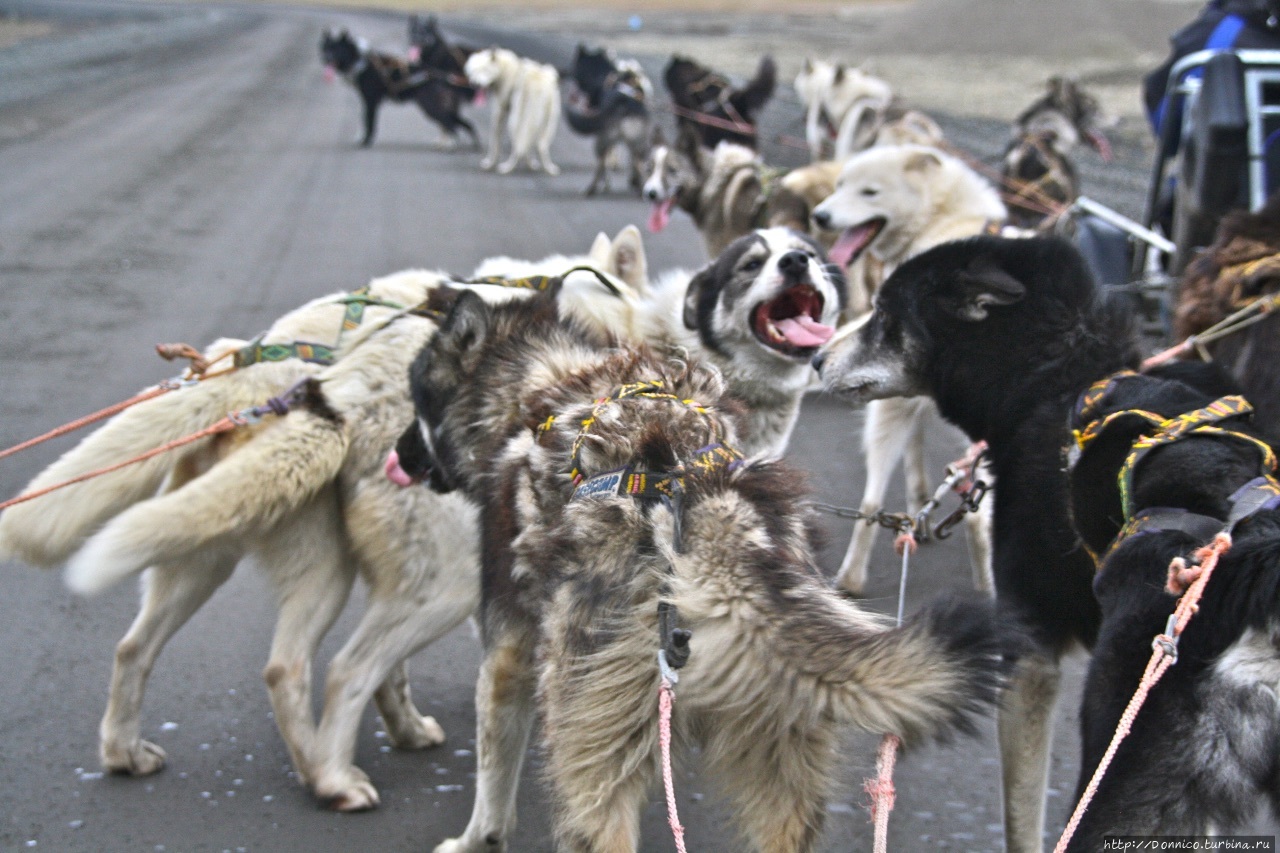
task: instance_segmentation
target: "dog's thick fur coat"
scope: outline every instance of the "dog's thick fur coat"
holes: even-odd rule
[[[1177,660],[1149,695],[1109,767],[1068,849],[1076,853],[1100,849],[1106,836],[1200,835],[1237,832],[1262,803],[1280,807],[1280,656],[1277,651],[1280,628],[1280,508],[1256,512],[1233,529],[1230,550],[1222,556],[1196,612],[1178,641]],[[1082,451],[1070,474],[1074,526],[1094,552],[1105,555],[1093,586],[1102,607],[1102,622],[1086,682],[1081,712],[1082,753],[1079,795],[1097,767],[1151,655],[1151,638],[1165,632],[1177,598],[1164,590],[1171,559],[1188,556],[1222,528],[1237,505],[1232,494],[1265,471],[1258,447],[1238,437],[1201,434],[1151,450],[1133,470],[1130,517],[1122,509],[1117,475],[1134,441],[1157,430],[1149,421],[1126,414],[1102,429]],[[1212,365],[1182,364],[1156,370],[1161,376],[1137,375],[1117,378],[1085,417],[1075,414],[1073,430],[1123,410],[1140,410],[1170,419],[1205,407],[1232,390]],[[1116,541],[1122,523],[1147,511],[1170,512],[1202,522],[1205,533],[1163,528],[1157,519]],[[1264,440],[1247,414],[1215,422],[1217,427]]]
[[[935,247],[903,263],[879,290],[872,315],[857,329],[836,338],[817,361],[825,388],[854,402],[925,394],[937,403],[942,415],[974,440],[986,440],[995,477],[993,570],[998,599],[1026,619],[1039,650],[1023,663],[1001,709],[999,726],[1004,765],[1006,849],[1022,853],[1042,850],[1044,797],[1059,656],[1075,643],[1093,644],[1101,616],[1092,592],[1093,563],[1071,525],[1067,479],[1060,454],[1068,441],[1067,420],[1077,396],[1096,379],[1137,363],[1138,354],[1127,314],[1103,305],[1082,257],[1068,244],[1058,239],[976,237]]]
[[[692,218],[705,244],[708,257],[717,257],[731,242],[759,227],[787,227],[806,234],[812,232],[810,217],[813,207],[832,193],[841,166],[834,162],[822,162],[784,172],[767,168],[754,150],[724,141],[711,150],[701,145],[695,133],[681,132],[674,145],[668,145],[659,130],[653,136],[642,174],[642,194],[652,207],[647,228],[656,234],[666,228],[673,208],[678,207]]]
[[[388,53],[370,50],[364,40],[355,37],[345,30],[328,30],[322,37],[320,48],[322,62],[349,82],[361,97],[363,129],[360,146],[369,147],[375,138],[378,112],[384,99],[399,103],[412,101],[442,129],[449,147],[456,145],[458,130],[465,132],[474,144],[479,144],[473,125],[459,114],[461,106],[472,99],[474,92],[449,81],[449,73],[421,62],[411,62]]]
[[[860,69],[843,64],[807,58],[794,83],[795,90],[805,108],[806,116],[805,135],[812,159],[816,161],[826,157],[841,162],[854,153],[872,145],[893,101],[893,92],[888,83]]]
[[[834,193],[815,208],[814,220],[820,227],[840,233],[830,252],[833,262],[847,267],[868,257],[879,264],[884,276],[911,257],[942,242],[975,235],[1003,221],[1005,212],[995,189],[960,160],[931,147],[912,144],[877,146],[851,157],[842,168]],[[938,425],[937,409],[927,398],[874,400],[867,408],[862,440],[869,470],[859,510],[871,516],[881,508],[893,469],[903,459],[906,477],[908,509],[913,515],[925,504],[932,490],[923,457],[925,428]],[[858,523],[837,576],[837,584],[857,595],[864,591],[872,546],[879,528],[875,523]],[[984,513],[966,517],[976,587],[989,588],[989,540]]]
[[[752,461],[700,470],[692,464],[705,444],[737,442],[736,408],[717,372],[648,351],[602,348],[560,320],[549,297],[510,311],[462,294],[435,339],[414,362],[411,381],[419,420],[404,433],[428,458],[433,486],[461,489],[481,507],[483,552],[481,625],[485,651],[477,692],[477,800],[467,831],[437,848],[438,853],[504,850],[513,838],[515,789],[536,710],[542,714],[559,850],[636,850],[640,809],[658,775],[659,601],[675,607],[681,629],[692,631],[689,664],[681,671],[673,723],[679,748],[699,743],[703,762],[723,784],[741,835],[757,851],[811,851],[819,840],[840,725],[899,733],[914,741],[960,725],[994,697],[1002,643],[986,604],[955,602],[927,610],[896,630],[830,591],[813,565],[811,524],[795,475],[779,463]],[[677,504],[607,492],[574,500],[569,468],[589,477],[625,465],[640,466],[654,478],[684,465],[684,500]],[[658,381],[664,396],[600,403],[628,383]]]
[[[511,173],[523,160],[532,170],[540,169],[550,175],[559,174],[559,167],[551,160],[550,147],[559,123],[561,104],[558,73],[555,68],[518,55],[504,48],[492,47],[474,53],[467,58],[464,71],[471,83],[490,92],[493,100],[493,114],[488,150],[480,165],[484,169],[495,169],[502,174]],[[507,158],[499,163],[504,137],[510,139],[511,151]]]
[[[1254,300],[1274,297],[1280,290],[1280,194],[1275,194],[1256,212],[1237,211],[1223,217],[1213,244],[1196,255],[1184,270],[1174,305],[1174,334],[1177,341],[1202,332]],[[1272,436],[1280,436],[1280,372],[1275,369],[1280,360],[1280,321],[1274,313],[1266,319],[1223,338],[1199,345],[1218,363],[1230,370],[1255,408],[1256,422]]]
[[[141,738],[141,703],[147,676],[168,640],[227,578],[244,555],[252,555],[279,593],[280,614],[266,675],[278,724],[303,782],[338,810],[377,806],[378,791],[353,762],[358,723],[371,696],[376,701],[392,743],[405,749],[435,745],[445,736],[435,721],[418,713],[409,695],[404,659],[466,619],[479,599],[475,513],[465,502],[421,489],[399,490],[384,476],[384,459],[412,410],[405,379],[411,359],[436,328],[433,319],[368,304],[364,325],[341,340],[339,363],[324,368],[294,359],[251,366],[138,405],[109,421],[35,479],[31,489],[61,481],[206,427],[230,411],[256,406],[309,375],[317,380],[309,399],[315,406],[42,497],[0,514],[0,549],[29,563],[51,566],[70,560],[69,581],[88,592],[147,569],[141,612],[117,650],[110,697],[101,728],[101,756],[106,769],[143,775],[162,768],[164,750]],[[807,344],[790,325],[832,324],[843,300],[843,280],[826,272],[805,284],[742,274],[737,264],[811,245],[783,231],[752,237],[730,265],[696,275],[673,275],[652,295],[639,231],[630,226],[612,240],[601,234],[587,257],[554,256],[536,264],[496,258],[477,269],[476,276],[556,275],[583,263],[613,277],[615,296],[587,271],[569,276],[557,304],[602,336],[702,350],[704,336],[730,384],[753,404],[747,452],[781,452],[800,406],[812,347],[787,344],[786,335]],[[310,710],[310,671],[315,649],[346,599],[356,573],[369,585],[369,603],[358,627],[328,668],[324,711],[317,726]],[[317,300],[277,321],[261,343],[280,344],[301,340],[337,346],[346,310],[345,295]],[[369,296],[411,307],[427,299],[447,277],[433,272],[408,271],[372,281]],[[527,290],[473,284],[488,299],[528,296]],[[784,346],[755,338],[753,328],[768,336],[770,326],[781,326]],[[246,342],[225,340],[208,348],[215,355]],[[699,296],[691,310],[684,305],[689,293]]]

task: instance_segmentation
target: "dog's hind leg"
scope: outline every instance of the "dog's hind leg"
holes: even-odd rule
[[[1041,853],[1043,846],[1044,816],[1054,709],[1059,688],[1060,670],[1057,660],[1037,654],[1023,658],[1013,679],[1006,691],[998,715],[998,731],[1001,754],[1004,800],[1004,822],[1007,853]]]
[[[480,670],[476,691],[477,735],[476,744],[477,766],[476,799],[468,825],[461,838],[447,840],[435,848],[435,853],[492,853],[506,848],[514,830],[517,787],[535,714],[534,637],[531,632],[509,630],[491,640]]]
[[[480,165],[481,169],[486,171],[494,169],[501,152],[502,139],[506,132],[509,121],[509,106],[502,103],[497,103],[494,108],[488,150]]]
[[[140,715],[147,680],[156,660],[166,643],[231,575],[241,555],[237,549],[207,548],[190,556],[183,564],[164,564],[153,567],[144,574],[142,605],[131,627],[116,647],[108,703],[100,728],[100,759],[107,772],[146,775],[160,770],[165,764],[164,749],[140,738]]]
[[[268,662],[263,672],[278,727],[304,784],[311,784],[315,776],[313,755],[315,731],[311,702],[312,667],[316,649],[348,599],[355,574],[339,536],[337,496],[333,489],[325,489],[296,513],[290,521],[266,536],[258,553],[258,562],[269,571],[279,599],[279,615]]]
[[[553,90],[544,103],[539,104],[540,112],[536,126],[538,130],[536,145],[541,167],[546,174],[553,176],[560,174],[560,168],[552,160],[550,149],[558,124],[560,112],[560,100],[558,90]]]
[[[870,402],[866,407],[863,440],[867,471],[865,487],[859,510],[863,515],[872,515],[881,509],[892,472],[903,455],[914,430],[914,422],[918,420],[919,400],[890,399]],[[878,528],[876,522],[855,521],[852,538],[835,581],[836,587],[855,595],[862,595],[867,579],[867,569]]]
[[[514,170],[522,160],[528,160],[530,150],[532,146],[532,135],[529,126],[530,121],[528,95],[523,87],[518,87],[512,92],[507,121],[511,150],[507,158],[497,165],[498,174],[508,174]]]
[[[478,571],[458,569],[459,582],[456,590],[433,586],[422,598],[400,594],[401,590],[390,590],[388,596],[372,599],[359,625],[330,666],[326,684],[325,704],[314,751],[317,766],[316,795],[338,810],[347,811],[371,808],[378,804],[377,792],[354,763],[359,721],[370,699],[376,697],[392,743],[401,748],[424,748],[444,742],[444,732],[434,718],[422,716],[412,704],[403,670],[403,661],[462,622],[474,611],[478,598]]]

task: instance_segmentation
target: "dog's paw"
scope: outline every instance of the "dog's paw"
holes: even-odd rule
[[[444,742],[446,737],[443,729],[433,717],[414,715],[394,727],[388,724],[387,729],[388,738],[395,747],[401,749],[422,749],[436,746]]]
[[[495,159],[487,158],[482,159],[480,163],[480,168],[485,171],[488,171],[493,169],[495,165]]]
[[[341,812],[352,812],[370,810],[380,806],[380,800],[377,790],[365,773],[355,766],[350,766],[341,773],[327,773],[315,786],[316,796],[325,803],[330,810]]]
[[[551,176],[559,175],[561,170],[557,165],[548,161],[542,166],[545,173]]]
[[[479,845],[468,844],[462,837],[444,841],[435,848],[433,853],[503,853],[506,849],[506,844],[498,839],[487,839]]]
[[[140,739],[129,745],[102,743],[100,751],[101,762],[105,770],[112,773],[140,776],[150,775],[162,769],[166,762],[166,752],[156,744]]]
[[[516,162],[513,160],[508,160],[498,165],[497,172],[504,175],[512,172],[516,166]]]

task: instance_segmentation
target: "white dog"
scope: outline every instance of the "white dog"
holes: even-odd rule
[[[958,159],[926,145],[875,146],[852,157],[843,168],[834,193],[814,209],[814,220],[819,226],[841,233],[830,253],[833,261],[846,267],[865,252],[881,263],[886,277],[904,260],[938,243],[979,234],[1005,220],[1005,209],[995,189]],[[941,422],[933,402],[925,398],[898,398],[868,404],[863,436],[868,470],[860,511],[871,514],[881,509],[890,474],[905,454],[908,506],[914,514],[929,498],[929,477],[924,469],[923,434],[928,423]],[[837,578],[837,584],[855,594],[863,592],[871,549],[878,527],[860,522],[856,528]],[[969,538],[977,588],[991,590],[989,532],[984,516],[969,515]],[[949,427],[959,448],[965,440],[954,427]],[[855,323],[837,333],[836,339],[846,336]]]
[[[463,69],[470,82],[488,91],[494,100],[494,112],[488,152],[480,165],[487,170],[496,167],[499,173],[508,174],[523,160],[533,169],[556,175],[560,170],[552,160],[549,149],[559,123],[561,105],[558,73],[553,67],[520,57],[510,50],[494,47],[471,54]],[[504,134],[510,137],[511,151],[507,159],[498,164]]]
[[[829,137],[834,136],[834,160],[841,160],[873,143],[885,112],[892,102],[893,93],[888,83],[858,68],[820,60],[806,59],[804,67],[795,80],[795,91],[806,108],[806,139],[813,160],[823,159]]]

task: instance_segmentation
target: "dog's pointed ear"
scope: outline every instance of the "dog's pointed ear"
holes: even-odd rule
[[[593,265],[600,267],[606,266],[609,262],[611,247],[611,240],[605,232],[599,232],[595,238],[588,253],[588,258]]]
[[[467,290],[461,293],[454,303],[437,334],[452,353],[460,359],[464,359],[468,353],[474,352],[484,341],[489,332],[491,313],[490,307],[475,292]]]
[[[680,129],[675,144],[675,149],[685,156],[695,165],[700,163],[701,145],[701,139],[698,131],[686,123]]]
[[[687,288],[683,303],[683,324],[687,329],[696,330],[699,325],[698,319],[700,304],[703,297],[703,293],[710,279],[713,265],[709,264],[692,277]]]
[[[944,164],[939,154],[923,148],[912,153],[905,161],[904,168],[907,171],[927,172],[934,169],[940,169]]]
[[[1025,285],[1008,272],[988,260],[979,259],[955,275],[959,291],[953,304],[953,311],[959,319],[972,322],[979,322],[987,319],[991,306],[1007,306],[1020,302],[1026,295]]]
[[[640,230],[634,225],[628,225],[620,230],[609,246],[606,270],[622,280],[638,293],[645,294],[649,291],[648,282],[647,259]]]

